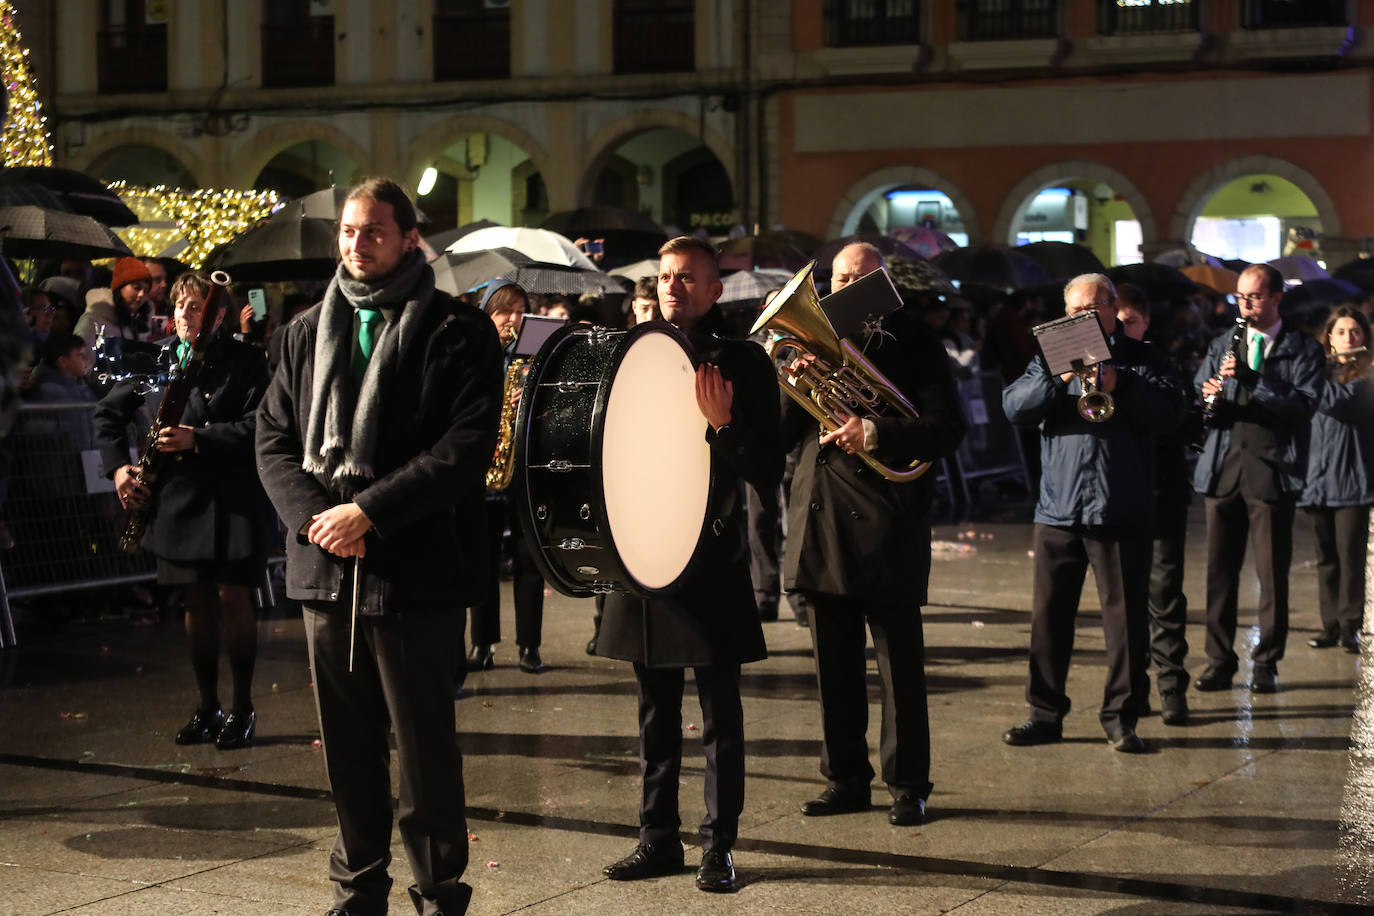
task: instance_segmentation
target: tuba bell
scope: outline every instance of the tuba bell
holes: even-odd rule
[[[901,392],[847,340],[840,339],[819,303],[819,298],[811,275],[816,263],[814,259],[793,276],[752,327],[751,335],[764,328],[781,336],[766,346],[767,354],[776,361],[780,352],[791,347],[801,354],[813,354],[816,359],[795,375],[786,369],[779,368],[780,387],[819,422],[827,435],[840,428],[852,417],[869,418],[892,416],[917,417],[917,410]],[[889,467],[864,450],[854,454],[886,479],[896,482],[914,481],[929,469],[931,461],[917,461],[904,468]]]

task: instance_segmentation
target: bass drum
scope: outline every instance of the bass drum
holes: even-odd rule
[[[545,580],[564,595],[583,597],[620,589],[645,596],[671,590],[688,572],[705,528],[711,479],[706,424],[695,399],[695,356],[686,335],[668,323],[656,320],[619,333],[584,326],[564,327],[548,339],[530,366],[515,424],[516,481],[511,490],[525,538]]]

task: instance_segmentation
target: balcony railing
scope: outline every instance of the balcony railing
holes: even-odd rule
[[[689,72],[695,69],[694,4],[691,0],[617,0],[614,9],[614,72],[620,74],[674,72]]]
[[[918,44],[921,40],[919,0],[828,0],[825,11],[826,45],[832,47],[901,44]]]
[[[1350,25],[1346,0],[1244,0],[1242,7],[1242,27],[1248,29],[1270,29],[1316,27],[1344,27]]]
[[[987,41],[1055,38],[1060,34],[1060,0],[960,0],[961,35],[965,41]]]
[[[264,87],[301,87],[333,85],[335,80],[334,53],[335,42],[333,17],[310,17],[304,21],[292,24],[275,24],[262,26],[262,81]]]
[[[1099,32],[1105,35],[1131,35],[1194,32],[1198,30],[1198,4],[1192,0],[1100,0],[1099,19]]]
[[[511,38],[509,10],[489,10],[479,7],[469,10],[436,13],[433,23],[434,47],[434,77],[435,81],[494,79],[510,77],[510,58]]]
[[[98,85],[100,93],[109,94],[140,92],[165,92],[168,86],[167,69],[167,31],[164,25],[137,30],[107,29],[98,33]]]

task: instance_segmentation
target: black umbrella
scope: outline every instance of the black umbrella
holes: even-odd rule
[[[970,284],[1005,290],[1020,289],[1050,284],[1053,280],[1036,262],[1024,254],[1008,247],[985,244],[942,252],[932,261],[946,276],[963,284]]]
[[[495,278],[512,279],[519,268],[536,263],[532,258],[517,250],[503,247],[469,252],[446,252],[430,263],[435,273],[436,288],[454,295],[460,295]]]
[[[810,259],[783,237],[762,234],[757,236],[748,236],[727,240],[718,247],[718,263],[720,271],[774,268],[795,271],[800,270]]]
[[[597,295],[624,294],[626,290],[619,278],[600,271],[542,262],[534,262],[530,265],[518,268],[512,279],[529,293],[577,295],[590,294]]]
[[[335,273],[338,258],[337,233],[335,220],[285,215],[280,211],[267,220],[249,229],[213,251],[206,257],[205,266],[208,270],[224,270],[236,281],[275,281],[327,279]]]
[[[1041,241],[1019,246],[1015,250],[1031,258],[1053,278],[1062,282],[1083,274],[1105,273],[1105,267],[1090,248],[1073,243],[1053,241]]]
[[[949,296],[956,295],[957,291],[944,273],[933,264],[924,260],[899,257],[894,257],[888,260],[888,271],[893,283],[898,289],[918,293],[930,293],[940,296]]]
[[[1301,318],[1305,319],[1316,312],[1348,302],[1358,302],[1369,297],[1368,293],[1352,283],[1337,278],[1322,278],[1308,281],[1285,290],[1280,305],[1280,313],[1286,317]]]
[[[1141,289],[1150,300],[1162,302],[1186,299],[1198,292],[1198,286],[1178,269],[1156,262],[1115,266],[1105,272],[1115,284],[1129,283]]]
[[[666,234],[662,227],[647,215],[626,209],[606,206],[594,206],[556,212],[545,219],[540,228],[549,229],[571,238],[584,237],[601,237],[613,232],[628,232],[652,235],[666,241]]]
[[[1342,266],[1332,272],[1332,277],[1357,286],[1366,292],[1374,292],[1374,259],[1358,259]]]
[[[139,222],[139,218],[116,193],[99,180],[75,170],[48,166],[25,166],[0,170],[0,183],[21,182],[45,188],[60,200],[63,208],[75,213],[91,217],[108,226],[128,226]]]
[[[481,229],[501,226],[502,224],[486,219],[480,219],[455,228],[436,233],[425,237],[425,240],[436,253],[442,253],[451,245],[459,239],[471,232]]]
[[[327,220],[337,222],[341,214],[342,208],[351,189],[335,186],[301,196],[286,203],[278,213],[273,215],[286,214],[299,218]],[[427,227],[431,222],[428,216],[416,206],[417,223],[421,227]]]
[[[114,256],[132,256],[131,249],[108,228],[93,218],[74,213],[32,206],[0,207],[0,236],[5,256],[20,258],[66,257],[89,258],[102,258]]]
[[[885,258],[899,257],[911,260],[920,259],[920,254],[902,242],[890,236],[875,234],[854,234],[827,242],[815,250],[812,256],[818,262],[814,272],[818,280],[828,278],[831,274],[835,256],[846,246],[856,243],[868,243],[876,247]]]

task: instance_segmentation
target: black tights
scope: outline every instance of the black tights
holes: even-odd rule
[[[189,640],[192,665],[200,696],[200,708],[210,710],[220,708],[218,692],[218,661],[221,638],[225,644],[233,683],[233,709],[242,712],[252,711],[251,686],[257,647],[257,621],[249,589],[240,585],[196,583],[185,586],[185,624]]]

